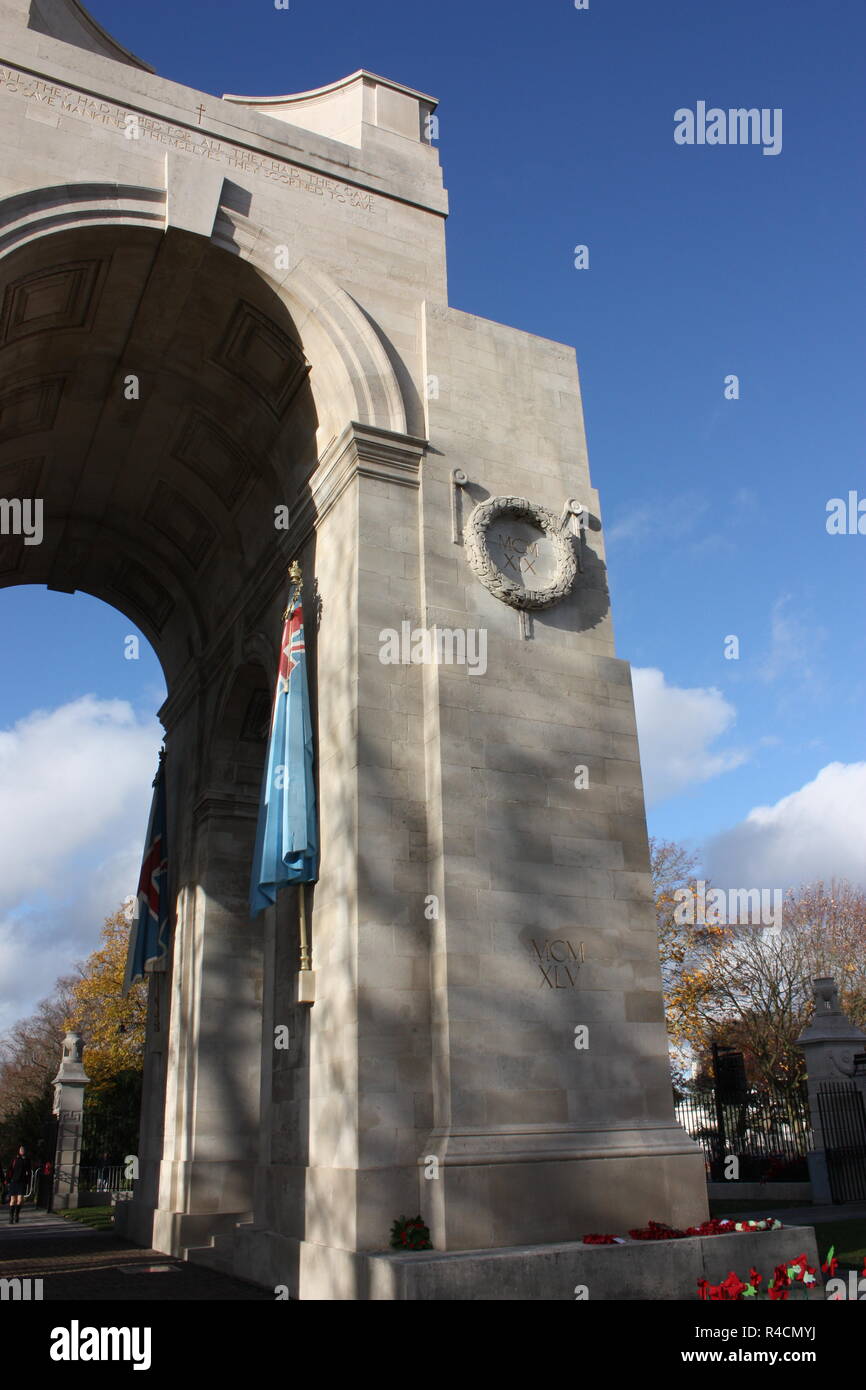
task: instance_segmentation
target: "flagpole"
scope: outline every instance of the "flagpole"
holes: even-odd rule
[[[308,939],[307,928],[306,903],[306,884],[302,882],[298,884],[299,890],[299,917],[300,939],[300,970],[303,972],[312,970],[311,957]]]

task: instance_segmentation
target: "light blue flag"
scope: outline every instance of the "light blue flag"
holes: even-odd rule
[[[318,839],[313,768],[313,741],[307,677],[302,607],[297,593],[284,624],[277,684],[272,715],[267,761],[263,780],[250,894],[251,917],[275,902],[280,885],[316,881],[318,874]]]

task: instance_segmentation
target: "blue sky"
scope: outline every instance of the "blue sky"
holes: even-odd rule
[[[567,0],[528,4],[441,0],[434,6],[407,6],[404,0],[292,0],[287,12],[264,0],[229,3],[93,0],[90,11],[115,36],[165,76],[212,93],[271,95],[315,88],[363,66],[439,97],[440,150],[453,210],[448,230],[450,300],[455,306],[577,347],[593,479],[602,496],[618,653],[634,664],[652,832],[702,846],[719,881],[776,883],[774,876],[843,872],[866,879],[866,803],[864,587],[866,536],[826,534],[826,502],[866,486],[863,462],[866,314],[863,268],[866,9],[859,0],[737,0],[707,7],[692,0],[593,0],[584,12]],[[82,719],[143,730],[134,777],[153,762],[159,737],[151,718],[162,696],[160,667],[144,646],[138,663],[119,658],[129,621],[92,599],[19,589],[0,593],[0,616],[8,660],[0,700],[0,730],[87,696],[117,705],[78,709]],[[784,145],[775,157],[756,147],[677,146],[673,112],[701,101],[720,107],[782,108]],[[149,770],[142,799],[129,780],[114,847],[110,825],[77,853],[97,868],[120,849],[132,865],[147,816]],[[740,379],[740,400],[724,400],[724,379],[734,372]],[[590,269],[573,268],[576,244],[589,245]],[[723,659],[726,636],[739,637],[740,660]]]

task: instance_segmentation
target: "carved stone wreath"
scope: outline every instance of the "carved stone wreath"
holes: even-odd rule
[[[464,528],[464,538],[467,560],[478,578],[493,595],[517,609],[543,609],[570,595],[578,572],[569,530],[562,528],[560,519],[551,511],[519,497],[494,497],[475,506]],[[531,589],[510,580],[495,562],[488,545],[487,530],[494,521],[505,514],[535,526],[543,531],[553,548],[555,572],[552,582],[543,588]]]

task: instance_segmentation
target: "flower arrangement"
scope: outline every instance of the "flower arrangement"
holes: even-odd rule
[[[698,1281],[699,1296],[702,1300],[725,1301],[738,1301],[748,1294],[749,1288],[755,1293],[760,1285],[761,1277],[753,1267],[750,1271],[750,1277],[749,1284],[744,1284],[734,1272],[730,1272],[726,1279],[717,1285],[711,1285],[704,1278]]]
[[[730,1234],[734,1229],[734,1223],[728,1219],[720,1218],[712,1218],[696,1226],[691,1226],[686,1229],[686,1236],[697,1236],[721,1234]]]
[[[732,1270],[720,1284],[713,1285],[701,1278],[697,1284],[700,1300],[733,1301],[765,1297],[772,1301],[787,1301],[792,1295],[807,1297],[811,1288],[817,1284],[816,1269],[808,1264],[807,1257],[804,1252],[791,1262],[776,1267],[764,1294],[761,1289],[764,1277],[752,1266],[747,1283]],[[767,1218],[734,1222],[726,1218],[712,1218],[696,1226],[688,1227],[685,1231],[651,1220],[646,1227],[630,1229],[627,1235],[633,1240],[667,1240],[698,1236],[759,1232],[782,1229],[780,1220]],[[583,1243],[589,1245],[608,1245],[624,1243],[623,1238],[608,1234],[588,1234],[583,1236]],[[838,1263],[832,1246],[821,1269],[824,1274],[835,1275]],[[866,1258],[862,1275],[866,1278]]]
[[[776,1267],[772,1279],[768,1285],[766,1295],[770,1301],[787,1301],[798,1284],[801,1288],[804,1297],[808,1296],[808,1290],[817,1283],[815,1268],[809,1265],[804,1252],[789,1264],[781,1264]],[[763,1297],[761,1290],[763,1276],[752,1266],[748,1283],[744,1283],[733,1271],[719,1285],[711,1285],[705,1278],[698,1281],[699,1298],[703,1301],[742,1301],[746,1299]]]
[[[390,1242],[391,1248],[402,1250],[409,1250],[416,1251],[433,1249],[429,1231],[420,1214],[414,1218],[407,1218],[403,1216],[393,1222]]]
[[[628,1235],[635,1240],[664,1240],[685,1238],[686,1232],[671,1227],[651,1220],[645,1228],[637,1228],[629,1230]]]
[[[844,1300],[848,1297],[860,1297],[858,1291],[862,1280],[866,1279],[866,1256],[864,1256],[863,1267],[859,1274],[849,1270],[849,1292],[847,1293],[843,1290],[827,1295],[828,1301],[839,1301]],[[826,1260],[822,1265],[822,1272],[830,1279],[836,1280],[838,1276],[839,1262],[835,1254],[835,1247],[831,1246],[828,1252]]]
[[[650,1220],[646,1227],[628,1230],[628,1236],[634,1240],[667,1240],[698,1236],[729,1234],[736,1232],[747,1233],[781,1229],[782,1223],[776,1219],[768,1218],[735,1222],[726,1218],[711,1218],[699,1225],[680,1230],[663,1223]],[[604,1244],[623,1243],[623,1238],[605,1234],[593,1234],[583,1236],[583,1244]]]

